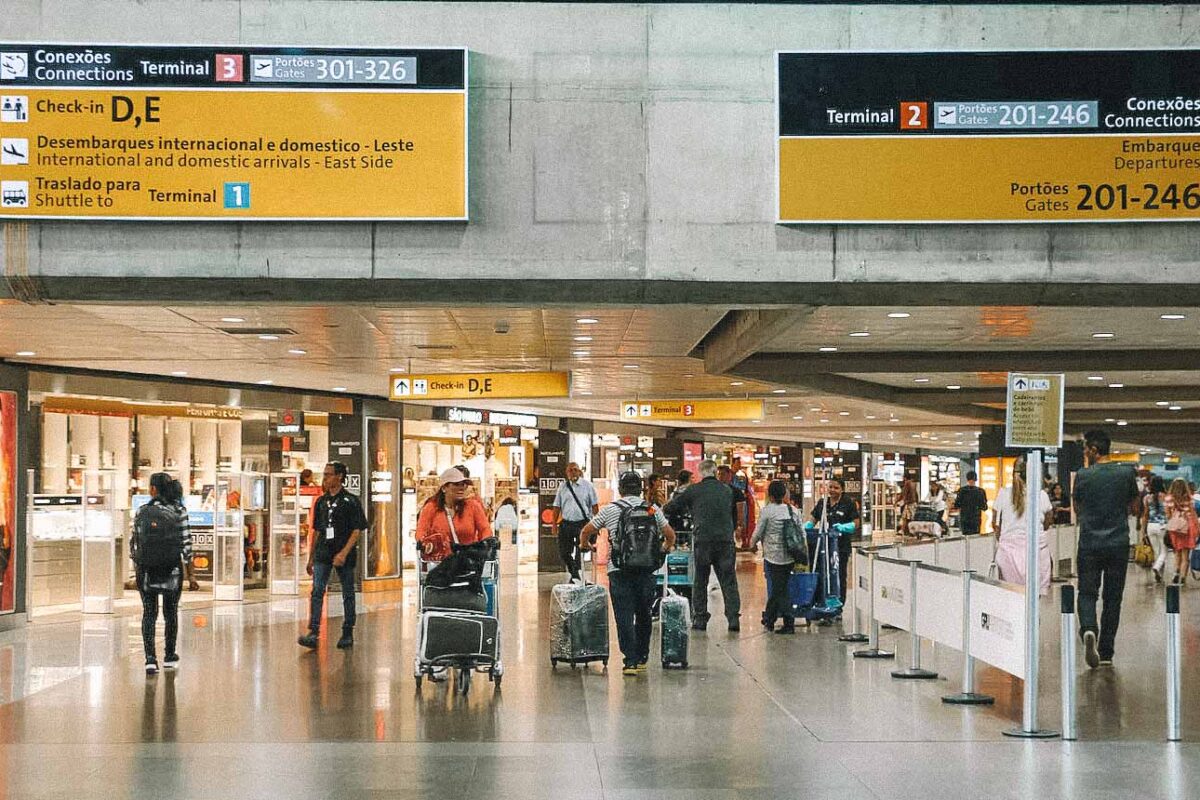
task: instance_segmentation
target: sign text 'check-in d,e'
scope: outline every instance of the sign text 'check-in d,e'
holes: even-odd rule
[[[1056,449],[1060,447],[1062,438],[1065,376],[1060,374],[1009,373],[1007,391],[1006,443],[1009,448],[1041,448]]]
[[[559,397],[569,396],[570,385],[569,372],[515,372],[511,373],[420,374],[392,376],[390,382],[390,396],[392,400],[496,399],[513,399]]]

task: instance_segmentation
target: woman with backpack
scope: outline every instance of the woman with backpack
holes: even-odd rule
[[[164,669],[178,668],[180,658],[176,650],[178,631],[178,607],[182,590],[182,580],[185,575],[191,591],[199,590],[192,568],[192,540],[188,523],[188,513],[183,503],[181,485],[168,474],[161,472],[152,475],[150,481],[150,501],[137,512],[131,542],[131,557],[135,563],[136,584],[142,599],[143,613],[141,626],[145,655],[145,671],[148,676],[158,672],[155,644],[155,631],[161,597],[165,631]]]
[[[1181,478],[1177,478],[1172,483],[1165,502],[1167,539],[1175,553],[1176,571],[1172,584],[1186,585],[1192,550],[1196,547],[1200,528],[1187,482]]]
[[[768,630],[780,634],[795,634],[795,625],[788,593],[789,583],[795,562],[787,547],[784,528],[786,522],[790,521],[799,528],[800,523],[789,502],[786,483],[777,479],[768,485],[768,500],[759,517],[751,542],[752,548],[763,542],[764,559],[770,591],[763,617],[763,625]],[[776,631],[775,624],[780,617],[784,624]]]

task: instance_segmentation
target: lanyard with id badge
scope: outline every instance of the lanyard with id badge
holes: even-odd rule
[[[333,524],[333,517],[341,500],[334,501],[328,501],[326,505],[326,518],[325,537],[326,541],[333,541],[336,536],[335,528]]]

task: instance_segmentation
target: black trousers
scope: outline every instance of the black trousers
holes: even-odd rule
[[[583,521],[572,521],[562,520],[559,524],[558,543],[561,560],[572,578],[580,578],[581,562],[578,546],[580,533],[587,523]]]
[[[736,553],[735,544],[731,539],[727,541],[693,541],[694,575],[691,601],[694,625],[705,625],[710,617],[708,610],[708,585],[710,569],[715,570],[723,595],[725,616],[730,623],[738,622],[740,615],[740,597],[736,574]]]
[[[609,586],[614,618],[616,622],[619,646],[622,652],[624,665],[629,666],[648,662],[652,635],[652,603],[657,594],[654,572],[628,572],[619,570],[609,574]]]
[[[1098,634],[1098,648],[1100,657],[1104,659],[1113,657],[1116,636],[1119,626],[1123,596],[1128,566],[1128,547],[1099,551],[1080,551],[1078,555],[1078,613],[1081,634],[1089,631]],[[1103,606],[1097,627],[1097,602],[1102,596]]]
[[[178,608],[182,590],[182,584],[177,591],[162,591],[151,589],[143,589],[144,576],[139,573],[137,581],[143,607],[141,629],[146,659],[156,658],[155,631],[159,610],[159,601],[161,596],[165,631],[165,657],[176,654],[178,631]]]
[[[769,576],[768,584],[770,589],[764,614],[764,623],[769,627],[773,627],[777,619],[782,618],[786,627],[791,627],[794,623],[794,619],[788,593],[789,582],[793,571],[793,564],[786,564],[782,565],[766,562],[765,567]]]

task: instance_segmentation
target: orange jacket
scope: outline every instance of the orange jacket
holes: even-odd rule
[[[435,498],[431,498],[422,507],[418,517],[415,536],[419,544],[431,543],[432,550],[422,552],[426,560],[441,561],[450,555],[453,539],[446,513],[436,505]],[[454,527],[459,543],[465,545],[476,543],[494,535],[487,517],[486,511],[481,501],[476,497],[470,497],[465,502],[462,513],[454,516]]]

